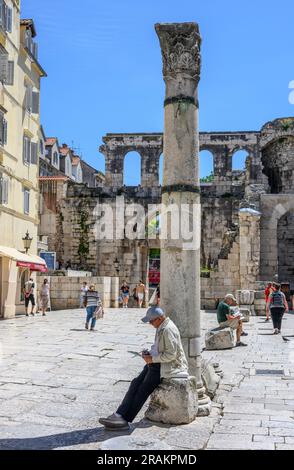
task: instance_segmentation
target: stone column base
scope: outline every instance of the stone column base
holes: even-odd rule
[[[198,411],[197,415],[198,417],[209,416],[209,415],[211,411],[211,401],[209,397],[206,393],[205,387],[202,387],[197,389],[198,401]]]
[[[188,377],[190,378],[168,379],[163,379],[161,383],[151,396],[151,400],[145,415],[146,418],[152,421],[175,425],[188,424],[194,421],[198,412],[198,401],[197,386],[195,377]]]
[[[202,360],[202,367],[201,365],[202,372],[201,374],[203,383],[205,387],[206,392],[209,398],[213,399],[218,388],[221,378],[219,374],[218,375],[217,370],[219,370],[219,365],[218,367],[214,367],[214,365],[205,360]],[[199,402],[201,400],[200,396],[199,398]]]

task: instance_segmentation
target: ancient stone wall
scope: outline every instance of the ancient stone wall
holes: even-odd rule
[[[49,277],[45,275],[38,276],[38,291],[40,291],[41,286],[45,278],[49,279],[50,284],[50,288],[51,310],[57,310],[76,309],[80,307],[80,290],[82,285],[85,280],[90,284],[94,284],[99,294],[105,308],[113,307],[117,305],[117,299],[119,295],[118,280],[117,278],[103,277],[93,277],[89,278],[81,277],[53,276]]]
[[[208,278],[202,278],[202,294],[212,306],[214,297],[220,297],[230,289],[248,288],[256,280],[271,280],[276,273],[284,280],[291,276],[291,252],[292,216],[287,214],[294,210],[294,180],[292,173],[294,166],[294,118],[286,118],[267,123],[260,132],[220,132],[200,133],[200,149],[212,152],[214,160],[214,180],[210,183],[201,184],[202,226],[201,265],[213,270]],[[159,240],[129,240],[123,235],[117,240],[98,240],[94,230],[100,225],[96,205],[109,204],[114,210],[117,197],[124,197],[127,202],[138,203],[147,208],[148,204],[158,204],[161,200],[161,187],[159,183],[159,160],[163,150],[163,135],[159,134],[107,134],[103,139],[101,150],[106,160],[106,181],[97,188],[90,188],[72,183],[41,183],[42,199],[41,234],[49,236],[49,249],[57,252],[57,256],[64,264],[69,261],[73,268],[89,270],[100,276],[115,276],[119,274],[120,282],[125,278],[133,287],[140,277],[146,280],[149,248],[159,248]],[[124,158],[129,151],[137,151],[141,156],[141,185],[134,187],[124,187],[123,182]],[[232,171],[232,157],[237,150],[247,150],[246,172]],[[240,226],[239,213],[240,207],[257,209],[261,214],[260,220],[253,219]],[[116,258],[119,262],[119,272],[115,266]],[[282,248],[284,240],[288,249]]]

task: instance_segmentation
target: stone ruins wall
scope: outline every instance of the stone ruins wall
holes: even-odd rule
[[[260,132],[220,132],[200,133],[200,150],[212,151],[214,162],[214,177],[213,182],[201,185],[202,225],[201,266],[211,270],[210,277],[202,278],[202,306],[212,306],[215,298],[221,297],[229,290],[252,288],[254,281],[271,281],[276,273],[283,280],[291,277],[292,251],[290,238],[284,233],[292,233],[294,206],[293,194],[294,190],[294,118],[276,120],[266,124]],[[161,187],[159,183],[159,160],[163,150],[163,134],[106,134],[101,149],[106,161],[106,182],[98,188],[89,188],[73,183],[41,181],[42,203],[40,234],[49,237],[49,249],[56,252],[61,263],[70,262],[71,268],[89,270],[95,275],[110,277],[119,275],[121,282],[125,277],[132,287],[141,278],[146,281],[148,254],[149,249],[159,247],[159,240],[127,240],[122,233],[122,239],[114,241],[96,240],[95,233],[99,219],[95,210],[99,204],[107,203],[114,207],[117,197],[124,196],[127,202],[141,203],[145,206],[161,203]],[[134,187],[124,187],[123,181],[124,156],[131,151],[137,151],[141,156],[141,185]],[[246,150],[248,155],[245,172],[233,172],[232,167],[233,154],[238,150]],[[244,214],[241,218],[239,208],[253,208],[262,214],[247,220]],[[288,250],[278,249],[286,239]],[[120,264],[118,273],[115,266],[116,258]]]
[[[56,310],[77,309],[80,305],[80,289],[85,279],[84,277],[48,276],[42,275],[37,277],[38,283],[38,291],[40,291],[41,286],[45,278],[49,279],[50,283],[51,303],[51,309]],[[118,278],[102,277],[92,277],[87,279],[88,285],[94,284],[98,291],[105,308],[116,307],[119,294],[119,285]]]

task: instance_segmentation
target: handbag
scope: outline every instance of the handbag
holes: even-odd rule
[[[97,319],[95,320],[102,319],[104,316],[104,310],[102,306],[98,306],[94,313],[94,315],[93,316]]]

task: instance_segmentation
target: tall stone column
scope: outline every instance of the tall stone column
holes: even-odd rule
[[[179,237],[175,236],[176,229],[174,217],[167,211],[162,213],[162,227],[167,227],[167,237],[161,241],[161,302],[166,313],[178,326],[189,365],[190,374],[196,377],[199,403],[199,415],[208,415],[210,410],[210,399],[206,396],[201,377],[201,351],[200,340],[201,336],[200,317],[200,253],[201,219],[199,171],[198,95],[197,90],[200,75],[200,49],[201,41],[198,25],[194,23],[175,23],[171,24],[156,24],[155,28],[159,38],[163,57],[163,74],[166,85],[164,145],[164,170],[162,203],[164,208],[172,205],[175,216],[179,211],[181,222],[185,216],[188,208],[189,215],[193,214],[193,243],[187,243],[180,228]]]

